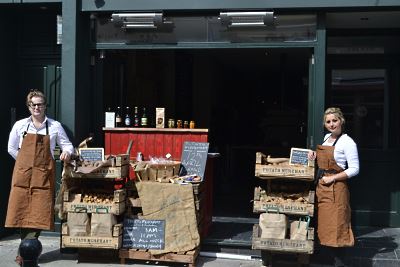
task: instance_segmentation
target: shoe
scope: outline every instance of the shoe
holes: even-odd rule
[[[22,266],[23,262],[23,258],[21,256],[17,255],[15,261],[19,266]]]
[[[340,259],[342,258],[336,257],[334,259],[334,266],[337,267],[349,267]]]

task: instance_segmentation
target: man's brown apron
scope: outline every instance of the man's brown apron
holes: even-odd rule
[[[346,181],[337,181],[327,185],[323,183],[322,179],[319,179],[316,192],[318,203],[318,213],[317,222],[318,220],[317,231],[319,240],[322,245],[334,247],[339,247],[354,246],[354,237],[351,226],[351,210],[349,202],[350,198],[348,187]],[[319,145],[317,148],[317,159],[318,167],[324,170],[324,175],[327,176],[344,171],[341,167],[337,165],[334,156],[334,146],[325,146]]]
[[[46,230],[54,230],[54,195],[55,163],[50,150],[50,135],[33,134],[27,133],[24,138],[16,159],[13,173],[12,182],[5,225],[7,227],[26,228],[30,228]]]

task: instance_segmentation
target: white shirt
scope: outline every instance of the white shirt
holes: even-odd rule
[[[38,134],[46,135],[46,120],[48,123],[48,133],[50,136],[50,149],[54,159],[54,150],[57,143],[60,146],[61,150],[68,152],[70,155],[74,153],[74,148],[61,124],[57,121],[46,117],[41,126],[37,129],[34,125],[32,121],[31,116],[20,120],[15,123],[11,131],[9,136],[8,147],[8,152],[15,160],[17,156],[18,151],[21,146],[23,138],[24,132]]]
[[[353,139],[346,134],[342,134],[335,145],[334,152],[334,158],[338,166],[342,168],[349,178],[356,176],[359,172],[359,160],[357,146]],[[326,141],[321,145],[332,146],[333,143],[328,142],[328,138],[331,134],[330,133],[325,135],[324,140]],[[347,166],[345,165],[347,161]]]

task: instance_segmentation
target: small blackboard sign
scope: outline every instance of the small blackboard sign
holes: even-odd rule
[[[310,150],[309,149],[295,148],[291,148],[289,164],[292,165],[300,165],[309,166],[308,154]]]
[[[165,220],[153,220],[137,219],[125,218],[123,225],[123,240],[122,244],[123,248],[147,249],[158,250],[163,250],[165,247]]]
[[[80,148],[79,150],[80,156],[83,160],[94,161],[103,161],[104,159],[104,148]]]
[[[182,150],[181,163],[181,169],[179,174],[180,176],[187,175],[198,175],[203,181],[208,152],[209,143],[205,142],[184,142]]]

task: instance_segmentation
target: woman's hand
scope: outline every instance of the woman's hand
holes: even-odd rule
[[[68,163],[70,160],[70,154],[68,152],[64,151],[60,154],[60,160]]]
[[[324,176],[321,178],[324,184],[330,184],[336,181],[335,180],[335,179],[333,175],[331,176]]]
[[[308,154],[308,159],[311,160],[315,160],[316,158],[316,152],[314,151],[309,151]]]

